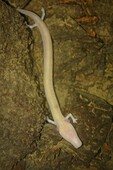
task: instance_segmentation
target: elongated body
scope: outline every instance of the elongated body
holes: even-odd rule
[[[31,27],[29,28],[38,27],[39,31],[40,31],[43,43],[44,53],[44,85],[45,93],[50,109],[55,123],[54,123],[57,127],[61,136],[69,142],[76,148],[78,148],[82,145],[81,141],[78,136],[74,128],[66,119],[62,114],[59,104],[54,91],[53,82],[53,53],[52,42],[50,34],[48,29],[46,25],[40,17],[34,13],[30,11],[21,9],[17,9],[19,12],[28,16],[33,19],[35,23],[34,24],[33,26],[29,26]]]

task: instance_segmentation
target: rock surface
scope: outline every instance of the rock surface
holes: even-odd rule
[[[51,34],[53,40],[54,54],[54,83],[57,96],[64,116],[71,112],[78,119],[78,123],[74,125],[83,143],[83,146],[77,150],[67,142],[61,138],[55,126],[45,123],[45,113],[50,111],[46,111],[45,100],[42,94],[43,88],[43,50],[41,37],[37,29],[31,30],[25,25],[24,18],[14,9],[2,1],[0,1],[0,30],[1,37],[0,46],[0,74],[1,80],[0,85],[1,91],[0,126],[0,132],[1,136],[0,143],[1,151],[0,160],[1,170],[13,169],[14,170],[44,170],[48,169],[63,170],[65,169],[70,170],[101,170],[105,168],[107,170],[112,170],[113,164],[113,134],[112,118],[113,116],[113,58],[113,43],[112,39],[113,35],[112,29],[113,5],[111,1],[107,2],[102,0],[94,2],[93,6],[88,6],[85,11],[83,4],[78,2],[67,4],[63,3],[63,0],[57,1],[39,1],[39,5],[37,7],[37,1],[34,0],[29,4],[28,9],[40,14],[39,11],[42,6],[46,7],[46,16],[45,21]],[[98,16],[98,24],[90,23],[78,23],[77,18],[83,17],[87,11],[90,11],[92,15]],[[94,29],[97,35],[94,37],[89,36],[87,32],[89,28]],[[51,114],[48,116],[52,119]]]
[[[39,89],[37,89],[38,79],[34,79],[34,74],[35,76],[34,69],[33,59],[30,54],[32,50],[31,51],[30,47],[32,43],[32,40],[29,33],[26,28],[22,23],[24,23],[17,11],[13,9],[1,1],[0,2],[0,170],[8,170],[12,168],[17,162],[25,157],[29,152],[33,152],[36,147],[36,143],[35,141],[39,139],[40,134],[42,127],[43,122],[44,124],[44,115],[43,98],[41,94]]]

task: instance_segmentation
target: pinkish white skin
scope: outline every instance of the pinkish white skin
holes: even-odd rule
[[[63,124],[58,127],[59,128],[59,132],[62,137],[69,142],[76,148],[79,148],[82,144],[81,140],[79,138],[77,133],[71,123],[64,121]]]
[[[59,104],[54,91],[53,82],[53,51],[51,37],[48,29],[46,25],[40,17],[34,13],[30,11],[21,9],[17,9],[19,12],[28,16],[34,20],[34,25],[28,27],[33,28],[37,26],[41,34],[43,43],[44,51],[44,84],[45,94],[49,105],[54,121],[48,119],[48,123],[49,122],[56,125],[58,129],[61,136],[70,143],[76,148],[79,148],[82,144],[82,143],[75,130],[71,123],[69,123],[68,118],[71,117],[73,121],[73,123],[76,123],[76,118],[75,120],[71,113],[65,118],[62,114]]]

